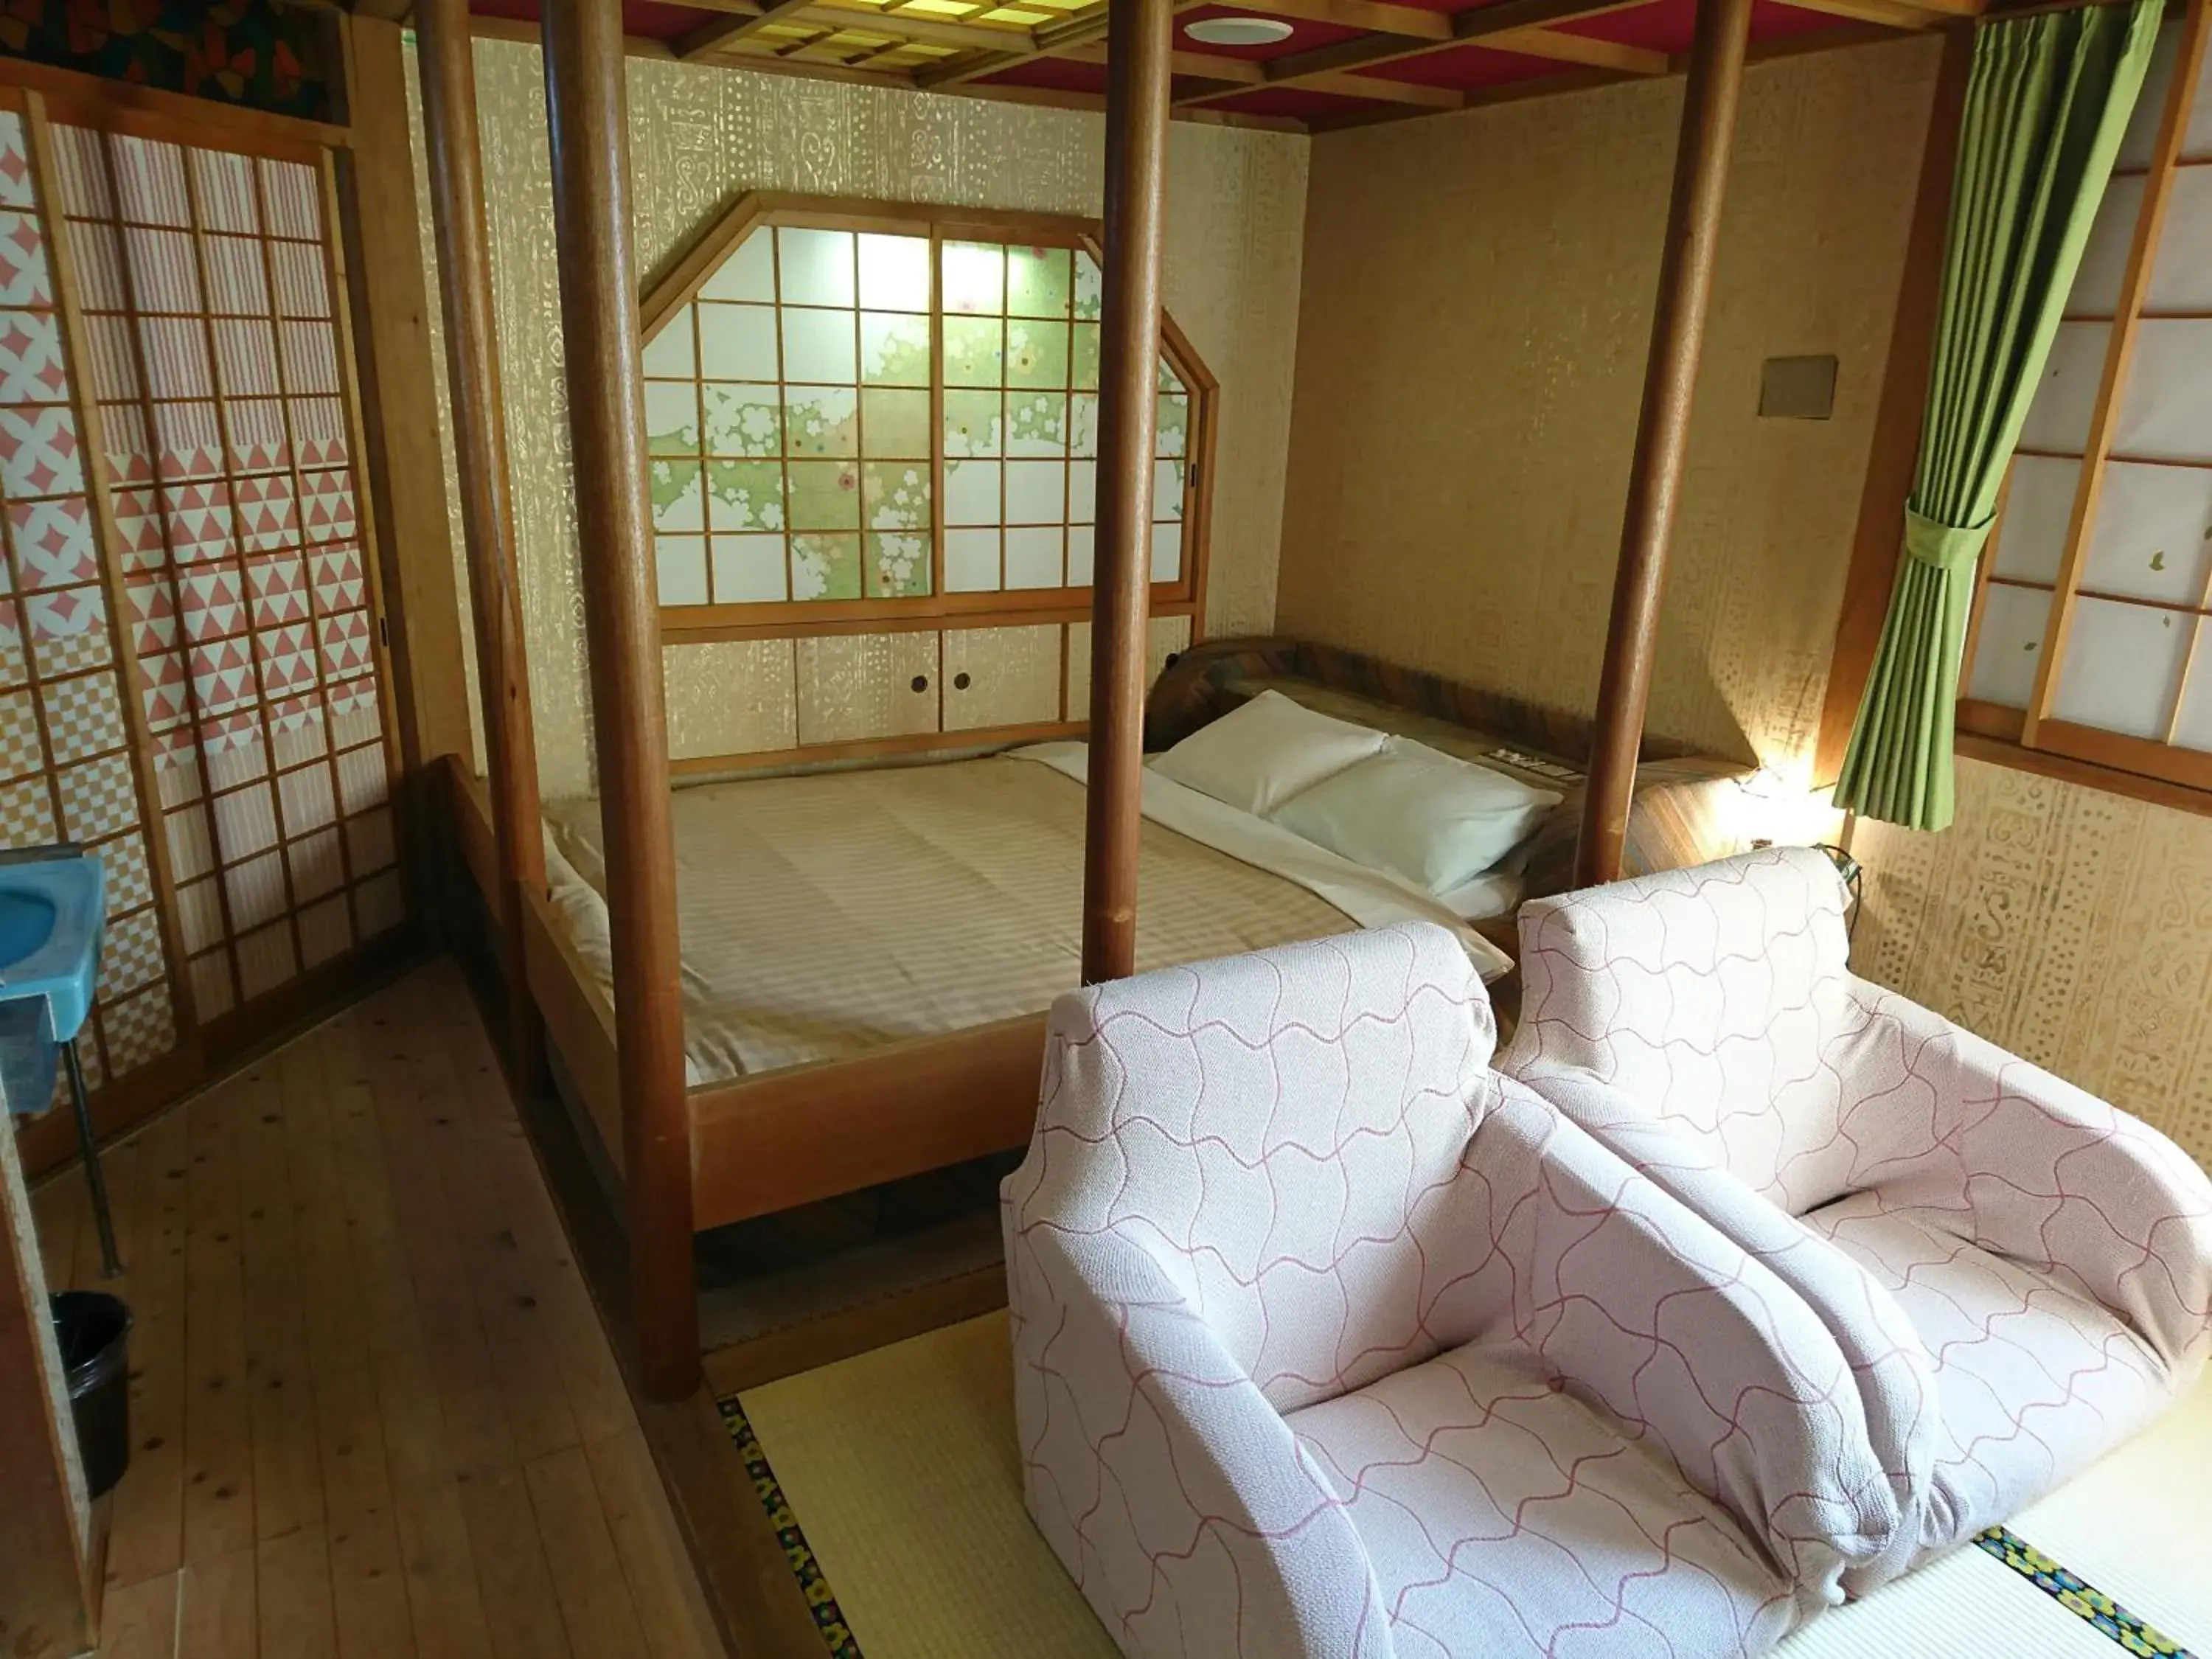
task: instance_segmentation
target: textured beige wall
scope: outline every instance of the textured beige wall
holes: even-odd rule
[[[1278,627],[1572,710],[1594,708],[1644,362],[1681,91],[1678,80],[1602,89],[1328,137],[1315,146]],[[1788,769],[1804,764],[1816,731],[1940,47],[1912,40],[1754,65],[1746,85],[1650,714],[1655,731]],[[1760,364],[1768,356],[1831,353],[1840,358],[1836,415],[1826,422],[1755,418]]]
[[[1957,817],[1951,830],[1935,835],[1867,823],[1857,826],[1854,848],[1868,864],[1866,904],[1853,955],[1857,969],[2149,1121],[2212,1167],[2212,820],[1995,765],[1965,760],[1959,768]]]
[[[649,278],[723,207],[750,188],[1095,215],[1102,199],[1103,120],[1090,114],[634,59],[628,68],[638,254]],[[1210,632],[1265,631],[1273,623],[1297,319],[1309,141],[1302,137],[1176,124],[1171,137],[1166,289],[1170,308],[1222,384],[1208,613]],[[541,778],[549,797],[592,787],[588,699],[565,409],[544,87],[535,47],[479,40],[477,74]],[[699,725],[705,711],[678,711],[672,720]],[[701,682],[684,675],[678,696]]]

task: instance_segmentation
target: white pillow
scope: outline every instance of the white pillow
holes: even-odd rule
[[[1395,736],[1382,751],[1340,771],[1290,801],[1271,817],[1279,825],[1366,867],[1392,872],[1433,896],[1457,888],[1505,858],[1562,797],[1530,787],[1507,775]]]
[[[1291,798],[1382,750],[1385,738],[1382,732],[1313,712],[1274,690],[1267,690],[1193,734],[1149,763],[1158,774],[1248,812],[1264,817]]]

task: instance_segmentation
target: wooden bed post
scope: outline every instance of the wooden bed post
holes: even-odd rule
[[[1085,983],[1127,976],[1134,969],[1142,751],[1155,447],[1173,0],[1113,0],[1109,13],[1103,261],[1103,293],[1082,963]]]
[[[466,0],[417,0],[415,15],[435,239],[485,743],[485,765],[501,875],[496,911],[507,1005],[507,1058],[518,1090],[538,1087],[544,1068],[543,1028],[527,981],[523,951],[523,894],[545,886],[537,765],[521,614]]]
[[[544,0],[542,16],[565,355],[604,840],[633,1291],[641,1391],[660,1401],[687,1396],[700,1385],[697,1312],[692,1262],[693,1190],[657,586],[643,486],[646,462],[637,292],[629,202],[623,27],[617,0]]]
[[[1686,444],[1735,124],[1752,0],[1700,0],[1687,77],[1652,332],[1595,718],[1595,729],[1577,859],[1576,884],[1585,886],[1619,879],[1656,644],[1656,624]]]

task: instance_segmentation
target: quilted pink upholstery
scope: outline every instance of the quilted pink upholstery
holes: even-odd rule
[[[1151,975],[1065,996],[1054,1009],[1036,1135],[1003,1201],[1025,1497],[1037,1525],[1127,1654],[1319,1656],[1753,1653],[1767,1647],[1894,1535],[1900,1517],[1842,1348],[1784,1282],[1522,1087],[1488,1069],[1495,1027],[1466,955],[1442,929],[1407,926]]]
[[[2138,1429],[2195,1378],[2212,1348],[2212,1181],[2172,1144],[2139,1121],[1848,970],[1843,884],[1823,854],[1776,848],[1532,903],[1522,911],[1523,1019],[1502,1066],[1716,1225],[1791,1286],[1836,1336],[1860,1378],[1870,1434],[1906,1518],[1892,1548],[1850,1570],[1851,1589],[1877,1583],[2012,1513]]]

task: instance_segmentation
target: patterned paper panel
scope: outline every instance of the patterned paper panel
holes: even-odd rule
[[[362,876],[395,863],[396,850],[389,811],[375,810],[350,820],[346,828],[346,843],[350,864],[356,876]]]
[[[117,755],[60,770],[59,788],[70,837],[82,842],[97,840],[137,825],[139,817],[135,781],[128,758]]]
[[[110,1070],[121,1076],[167,1054],[175,1045],[174,1016],[169,993],[164,984],[152,987],[101,1011],[100,1019]]]
[[[45,757],[40,734],[37,704],[33,693],[25,691],[0,694],[0,775],[11,779],[41,773],[45,766]]]
[[[109,922],[102,951],[100,982],[98,994],[100,1001],[107,1001],[143,988],[162,975],[162,954],[158,921],[152,908],[143,908],[124,919]]]
[[[52,809],[52,786],[46,778],[38,777],[0,786],[0,846],[12,849],[52,842],[58,838]]]
[[[307,959],[325,962],[357,938],[341,815],[381,812],[386,790],[374,617],[359,533],[347,398],[317,167],[65,127],[57,130],[58,167],[83,258],[105,447],[112,460],[126,616],[144,675],[143,700],[198,1014],[213,1019],[293,979]],[[120,704],[103,646],[106,618],[78,526],[82,474],[68,404],[52,401],[50,311],[34,262],[41,240],[16,204],[0,198],[0,485],[19,554],[0,607],[20,606],[33,672],[79,677],[39,694],[64,765],[64,816],[100,822],[94,769],[118,760]],[[143,1022],[157,1031],[170,1017],[165,994]],[[39,819],[42,808],[26,795],[20,816]],[[357,755],[333,756],[334,730]]]
[[[112,910],[118,915],[153,902],[154,893],[143,834],[137,830],[104,842],[94,849],[102,864]]]

